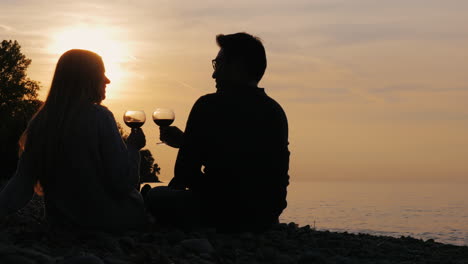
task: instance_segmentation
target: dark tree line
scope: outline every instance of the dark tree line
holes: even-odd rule
[[[0,44],[0,181],[10,178],[15,172],[18,159],[18,142],[21,135],[26,128],[29,121],[43,103],[37,98],[40,87],[40,83],[27,77],[26,70],[32,62],[21,51],[21,47],[16,40],[3,40]],[[145,149],[140,152],[141,156],[140,173],[142,182],[159,182],[158,177],[160,170],[150,151]],[[121,129],[121,133],[125,140],[125,135]]]
[[[0,144],[1,148],[0,153],[0,167],[1,173],[0,178],[8,178],[14,173],[18,159],[18,141],[28,122],[32,116],[43,103],[37,99],[37,93],[40,88],[40,83],[27,78],[26,71],[31,62],[25,55],[21,53],[21,48],[17,41],[8,40],[3,40],[0,44]]]
[[[160,173],[161,168],[159,166],[155,161],[154,157],[153,157],[151,152],[147,149],[142,149],[140,152],[140,181],[141,183],[146,182],[160,182],[158,176]],[[124,131],[120,123],[117,123],[120,133],[124,141],[125,141],[128,136]]]

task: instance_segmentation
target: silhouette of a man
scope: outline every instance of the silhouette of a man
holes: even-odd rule
[[[168,224],[182,225],[193,222],[226,230],[262,230],[278,222],[278,217],[286,206],[286,196],[289,179],[288,172],[289,162],[287,118],[281,106],[257,86],[265,71],[267,62],[264,48],[260,39],[246,33],[239,33],[228,35],[218,35],[216,39],[220,49],[218,55],[212,62],[214,70],[212,77],[216,80],[217,92],[200,97],[192,108],[184,133],[176,127],[161,127],[161,139],[171,146],[179,148],[175,169],[175,175],[168,187],[154,188],[147,195],[148,206],[157,219]]]

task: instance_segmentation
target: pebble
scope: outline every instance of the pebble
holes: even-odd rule
[[[179,230],[173,230],[166,235],[166,239],[171,243],[177,243],[181,241],[185,238],[185,233],[183,231]]]
[[[22,263],[47,264],[55,262],[51,257],[31,249],[25,249],[16,247],[8,246],[0,246],[0,263],[4,264],[5,263],[19,263],[24,264]]]
[[[309,250],[304,252],[299,256],[299,260],[298,263],[300,264],[319,263],[326,263],[326,262],[325,258],[321,255],[319,251],[311,250]]]
[[[68,258],[63,260],[60,264],[104,264],[104,263],[100,258],[93,255],[86,255],[84,256],[76,256]]]
[[[136,247],[136,243],[134,239],[130,237],[124,237],[122,238],[121,238],[119,242],[120,242],[120,246],[125,250],[130,251]]]
[[[180,242],[180,243],[183,247],[193,251],[199,254],[204,253],[211,253],[215,251],[213,247],[210,242],[206,239],[187,239]]]
[[[106,251],[113,252],[117,251],[119,247],[118,242],[110,235],[105,233],[99,232],[98,232],[87,238],[87,239],[86,243],[90,245],[91,247],[95,247]]]
[[[0,256],[0,263],[5,264],[36,264],[37,262],[35,260],[28,258],[24,256],[18,255],[8,255],[4,256]]]
[[[264,247],[260,249],[260,253],[263,258],[267,260],[273,260],[277,256],[277,252],[273,248],[269,247]]]
[[[108,257],[103,259],[105,264],[131,264],[133,263],[125,260],[124,260],[112,257]]]

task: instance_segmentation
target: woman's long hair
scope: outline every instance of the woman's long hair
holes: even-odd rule
[[[67,139],[66,134],[66,130],[71,126],[75,116],[80,115],[80,111],[94,104],[100,104],[103,99],[102,84],[104,76],[104,65],[101,57],[92,51],[74,49],[66,52],[61,56],[57,64],[49,93],[44,103],[29,122],[28,126],[19,141],[20,148],[20,155],[27,153],[34,168],[35,175],[31,175],[44,187],[45,193],[50,184],[58,174],[57,168],[62,160],[64,143]]]

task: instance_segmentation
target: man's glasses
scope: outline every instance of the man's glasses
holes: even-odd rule
[[[212,66],[215,71],[217,69],[217,65],[218,63],[216,59],[213,59],[212,62]]]
[[[217,58],[218,59],[213,59],[212,61],[212,65],[214,70],[219,70],[222,65],[223,65],[225,61],[223,59]]]

